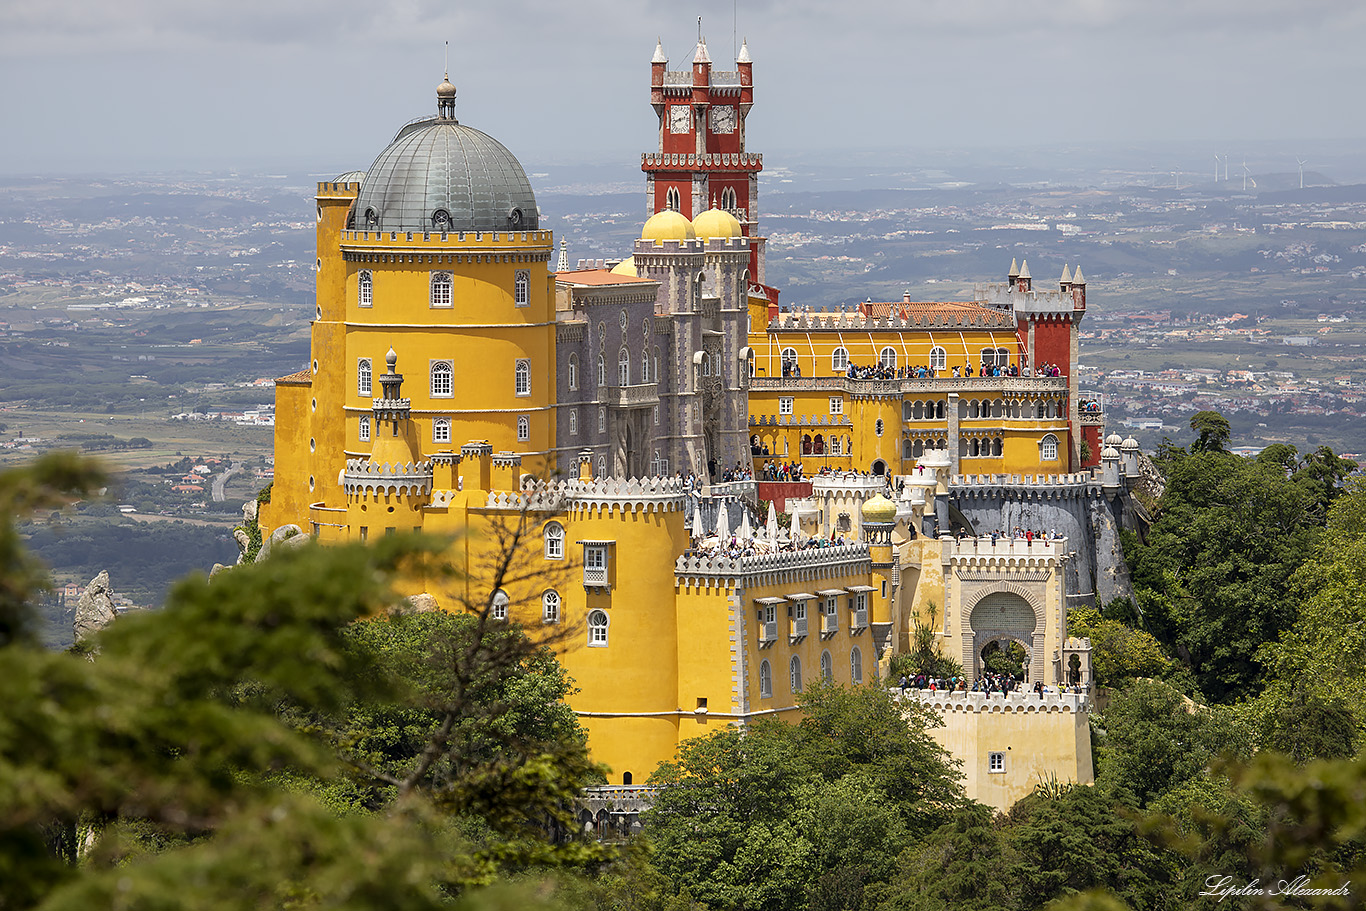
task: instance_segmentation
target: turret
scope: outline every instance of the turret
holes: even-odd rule
[[[1107,496],[1112,497],[1117,494],[1121,486],[1120,452],[1116,447],[1121,446],[1123,442],[1122,438],[1117,434],[1111,434],[1106,438],[1105,445],[1101,455],[1101,464],[1102,486]]]
[[[1061,293],[1067,293],[1071,290],[1072,278],[1067,264],[1065,264],[1059,281]]]
[[[1078,266],[1072,278],[1070,288],[1073,299],[1074,309],[1084,310],[1086,306],[1086,280],[1083,274],[1080,266]]]
[[[1017,282],[1016,281],[1020,273],[1018,263],[1016,259],[1013,257],[1008,274],[1008,286],[1013,290]]]
[[[1027,292],[1032,291],[1032,277],[1029,270],[1027,260],[1023,260],[1015,281],[1015,290],[1021,292]]]
[[[1131,485],[1141,477],[1139,461],[1140,448],[1138,443],[1134,438],[1130,437],[1123,440],[1120,449],[1122,469],[1126,482]]]
[[[712,64],[704,38],[699,38],[694,57],[692,75],[693,99],[695,103],[705,103],[708,99]]]

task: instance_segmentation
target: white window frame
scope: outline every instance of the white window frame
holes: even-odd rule
[[[545,591],[542,596],[542,622],[546,624],[558,624],[560,619],[561,597],[557,591],[551,589]]]
[[[1044,462],[1054,462],[1058,460],[1059,454],[1059,442],[1057,437],[1053,434],[1049,433],[1042,438],[1039,445],[1040,451],[1040,460]]]
[[[794,638],[805,638],[808,634],[808,627],[807,606],[805,601],[797,601],[791,605],[791,628],[790,635]]]
[[[606,377],[605,356],[599,352],[597,359],[597,384],[599,388],[606,386]]]
[[[843,410],[844,400],[842,396],[833,396],[829,398],[829,413],[832,415],[843,415]]]
[[[491,600],[490,614],[490,618],[494,620],[505,621],[508,619],[510,600],[506,592],[500,589],[495,592]]]
[[[572,436],[578,436],[578,414],[576,409],[569,411],[568,422],[569,434]]]
[[[529,294],[530,274],[530,270],[516,270],[514,284],[514,302],[516,307],[525,307],[529,306]]]
[[[772,671],[770,662],[766,659],[760,662],[759,673],[759,698],[764,699],[772,698],[773,693],[772,680]]]
[[[565,529],[560,523],[551,521],[544,527],[543,534],[545,559],[552,560],[564,560]]]
[[[856,631],[864,629],[868,626],[868,592],[857,592],[852,595],[850,604],[851,610],[851,628]]]
[[[793,397],[780,397],[778,402],[780,415],[792,415],[794,412],[794,401]]]
[[[895,348],[891,346],[884,346],[879,353],[879,363],[882,367],[895,369],[897,367],[898,357]]]
[[[600,609],[595,609],[589,612],[587,620],[587,646],[594,648],[606,648],[609,644],[610,615]]]
[[[792,655],[789,664],[789,674],[790,692],[795,695],[803,692],[803,682],[800,656]]]
[[[837,596],[829,596],[825,600],[822,610],[822,633],[833,633],[838,631],[838,600]]]
[[[631,359],[629,350],[626,346],[622,346],[619,350],[618,365],[618,386],[625,387],[630,385],[630,363]]]
[[[823,650],[820,656],[820,668],[821,680],[828,683],[833,681],[833,660],[829,650]]]
[[[988,751],[988,774],[1004,774],[1006,770],[1006,754],[1002,751]]]
[[[777,640],[777,617],[776,604],[762,605],[759,612],[759,619],[760,625],[759,636],[760,642],[772,642]]]
[[[517,359],[515,363],[514,376],[515,396],[524,397],[531,395],[531,371],[529,359]]]
[[[851,682],[855,684],[863,684],[863,674],[861,650],[857,646],[851,649],[850,657],[851,667]]]
[[[444,418],[435,418],[432,424],[432,441],[435,443],[449,443],[451,440],[451,423],[450,419]]]
[[[358,358],[357,365],[357,395],[364,397],[373,396],[373,372],[371,358]]]
[[[517,438],[518,442],[529,442],[530,438],[530,429],[529,416],[525,415],[519,415],[517,419]]]
[[[651,382],[650,365],[650,357],[648,349],[642,350],[641,357],[641,382],[647,384]]]
[[[780,361],[784,364],[795,368],[798,364],[798,354],[795,348],[791,347],[786,347],[780,350]]]
[[[606,409],[603,407],[599,407],[598,412],[598,433],[606,433]]]
[[[847,373],[849,366],[848,350],[842,346],[834,349],[831,359],[831,367],[833,373],[840,374]]]
[[[576,353],[571,353],[568,358],[567,365],[567,382],[569,390],[577,390],[579,386],[579,368],[578,357]]]
[[[943,347],[936,345],[929,351],[929,365],[932,369],[939,370],[946,369],[947,361],[946,351]]]
[[[371,419],[369,415],[362,415],[359,420],[358,435],[360,442],[369,442],[371,439]]]
[[[453,307],[453,273],[448,271],[432,271],[430,279],[430,307],[446,309]]]
[[[431,398],[449,398],[453,397],[454,378],[453,363],[448,360],[431,360],[429,364],[429,389]],[[438,385],[438,374],[444,375],[446,379],[445,383]]]
[[[358,289],[357,306],[363,308],[370,308],[373,304],[373,275],[371,270],[365,269],[358,272]]]
[[[608,587],[610,578],[610,544],[603,542],[583,542],[583,584],[587,587]]]

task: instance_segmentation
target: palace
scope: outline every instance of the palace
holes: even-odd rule
[[[686,738],[763,716],[796,717],[798,694],[812,681],[871,682],[922,624],[974,680],[991,643],[1020,643],[1028,682],[1089,683],[1089,643],[1067,638],[1066,605],[1124,585],[1112,562],[1071,550],[1068,541],[1117,540],[1126,485],[1138,472],[1133,441],[1099,441],[1104,416],[1076,388],[1077,324],[1086,311],[1086,279],[1065,269],[1057,291],[1035,291],[1026,263],[969,302],[869,302],[848,313],[785,309],[765,279],[757,203],[761,157],[745,150],[745,122],[753,102],[753,63],[746,43],[730,72],[712,71],[705,41],[698,42],[690,72],[670,73],[661,46],[651,62],[651,101],[659,121],[658,150],[643,156],[648,216],[628,258],[602,269],[548,271],[554,246],[520,162],[498,141],[456,119],[456,88],[446,79],[438,87],[436,116],[405,125],[369,167],[317,185],[317,302],[308,368],[276,380],[276,483],[258,519],[268,535],[296,527],[327,543],[415,529],[453,537],[450,559],[460,577],[407,578],[403,594],[448,610],[486,607],[495,617],[547,632],[579,691],[571,700],[615,786],[638,784]],[[1089,781],[1089,749],[1080,751],[1086,699],[1078,697],[1024,720],[966,697],[946,716],[945,743],[984,762],[981,797],[1007,807],[1043,776]],[[487,569],[518,534],[531,571],[504,578]],[[751,479],[781,461],[791,484]],[[1011,537],[1015,526],[1052,533],[1035,541]],[[974,717],[971,735],[953,717]]]

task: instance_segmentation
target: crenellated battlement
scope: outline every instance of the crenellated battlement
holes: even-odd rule
[[[575,479],[538,483],[521,491],[494,491],[489,493],[486,506],[491,509],[545,511],[619,509],[626,513],[682,511],[686,505],[687,490],[681,478],[648,477],[635,479],[606,478],[586,481]]]
[[[955,498],[967,499],[1057,500],[1062,499],[1082,499],[1105,496],[1099,475],[1093,470],[1089,472],[1032,475],[982,474],[954,475],[949,484],[949,491]]]
[[[1014,692],[1010,694],[956,691],[952,692],[908,689],[904,694],[893,689],[893,698],[898,701],[917,701],[924,705],[944,713],[1051,713],[1084,714],[1090,710],[1088,693],[1065,693],[1051,692],[1040,695],[1030,692]]]
[[[642,170],[661,169],[712,170],[725,170],[736,169],[748,171],[763,169],[763,156],[759,153],[712,153],[698,154],[645,152],[641,156]]]
[[[724,579],[747,585],[815,581],[841,575],[866,574],[872,568],[868,546],[860,541],[827,547],[814,547],[798,550],[733,557],[722,554],[712,555],[691,551],[678,556],[675,565],[675,578],[695,585],[700,580],[708,582]]]
[[[338,481],[348,495],[390,494],[409,495],[429,495],[433,488],[433,463],[429,461],[392,465],[388,463],[376,464],[367,459],[348,459]]]
[[[956,568],[973,569],[998,568],[1021,568],[1053,566],[1066,559],[1069,552],[1067,538],[1055,539],[1006,537],[998,536],[994,541],[989,535],[953,540],[951,548],[947,549],[946,557]]]

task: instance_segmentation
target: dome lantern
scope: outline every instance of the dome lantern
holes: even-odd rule
[[[455,104],[457,92],[456,86],[450,82],[448,74],[446,74],[437,88],[438,118],[442,120],[456,121]]]

